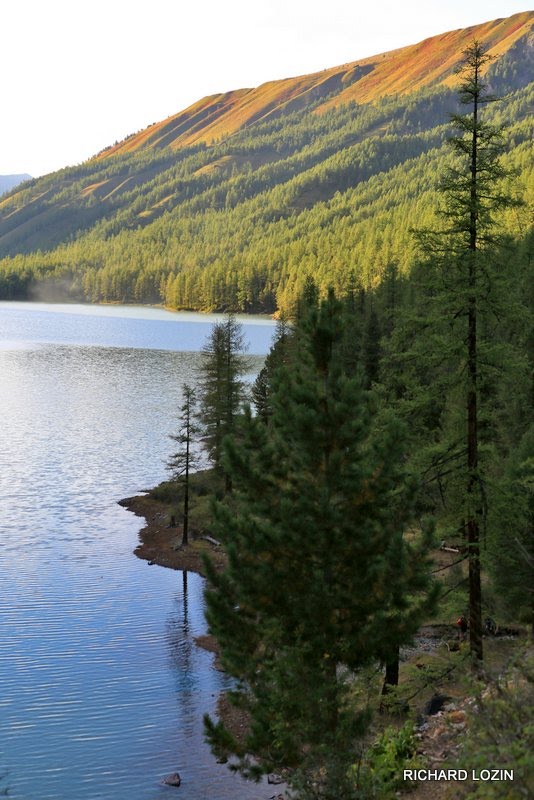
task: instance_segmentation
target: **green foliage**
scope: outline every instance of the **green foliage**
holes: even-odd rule
[[[534,631],[534,537],[533,533],[534,515],[534,426],[531,425],[521,440],[517,449],[511,454],[503,476],[494,488],[495,498],[489,512],[489,530],[486,560],[496,593],[499,610],[509,618],[528,622]]]
[[[216,506],[217,534],[228,554],[228,568],[222,575],[210,570],[211,589],[207,592],[208,622],[221,647],[222,667],[239,681],[233,700],[252,715],[251,733],[242,747],[219,726],[208,725],[208,734],[216,752],[226,749],[240,757],[238,768],[248,777],[257,774],[246,754],[251,752],[263,757],[262,770],[290,765],[301,797],[346,798],[354,790],[348,772],[355,744],[367,727],[369,711],[353,707],[351,675],[363,667],[389,656],[392,646],[408,641],[433,603],[425,553],[429,543],[429,532],[410,544],[403,536],[412,521],[418,485],[405,473],[403,435],[400,424],[386,414],[377,427],[373,421],[373,398],[362,389],[360,378],[346,376],[343,367],[343,316],[340,304],[331,292],[326,300],[309,310],[298,325],[294,360],[274,372],[269,425],[247,412],[239,430],[239,439],[227,439],[225,464],[234,486],[233,503]]]
[[[275,371],[289,361],[294,340],[294,332],[283,316],[277,322],[273,343],[262,367],[252,387],[251,395],[258,416],[267,423],[272,414],[271,396]]]
[[[308,276],[313,275],[323,297],[332,285],[340,295],[361,287],[369,290],[379,283],[393,262],[401,275],[409,273],[417,253],[409,232],[410,226],[432,227],[436,202],[436,177],[453,164],[446,143],[448,113],[458,106],[452,90],[435,87],[405,96],[384,98],[375,104],[349,104],[318,115],[313,105],[253,124],[222,142],[177,150],[147,150],[90,161],[31,182],[12,194],[0,208],[0,298],[32,296],[48,289],[46,297],[75,298],[96,302],[164,302],[168,307],[272,312],[278,307],[290,314]],[[491,67],[491,80],[507,98],[489,109],[487,123],[508,126],[506,166],[518,169],[526,186],[532,186],[532,122],[530,111],[534,89],[525,66],[528,50],[522,43]],[[502,224],[506,232],[517,236],[522,220],[505,211]]]
[[[396,792],[401,789],[405,790],[407,785],[403,778],[403,769],[418,769],[421,763],[416,753],[417,749],[417,743],[413,722],[408,721],[401,728],[387,727],[367,750],[363,762],[354,768],[354,778],[360,790],[362,798],[385,800],[396,797]]]
[[[154,499],[164,503],[170,504],[176,501],[176,486],[174,481],[163,481],[150,491],[150,496]]]
[[[488,57],[475,41],[466,52],[459,90],[460,100],[470,106],[469,114],[452,116],[457,135],[451,138],[453,155],[441,186],[443,198],[437,223],[419,234],[423,255],[406,283],[411,295],[403,303],[387,344],[382,374],[387,396],[410,426],[412,437],[412,468],[423,477],[426,507],[440,516],[440,532],[447,542],[466,544],[469,566],[470,651],[479,661],[482,657],[482,605],[480,571],[480,553],[502,475],[504,430],[515,427],[514,441],[524,432],[524,424],[505,403],[513,402],[515,410],[528,401],[527,312],[529,255],[525,259],[504,232],[505,215],[520,208],[504,155],[507,143],[504,132],[487,120],[497,104],[480,76]],[[513,386],[504,402],[504,386]]]
[[[534,791],[534,723],[532,717],[534,698],[534,664],[532,656],[523,656],[510,666],[504,675],[477,694],[476,702],[468,718],[467,736],[463,740],[460,763],[453,766],[478,771],[490,768],[513,770],[514,781],[479,781],[465,786],[465,792],[478,800],[490,800],[533,797]]]
[[[199,391],[200,405],[199,414],[202,430],[202,439],[208,458],[217,471],[222,467],[222,444],[224,437],[233,432],[237,415],[242,406],[244,397],[244,384],[242,379],[248,368],[249,362],[244,354],[245,348],[244,336],[242,326],[230,313],[224,321],[215,323],[202,350],[202,364],[199,370]]]

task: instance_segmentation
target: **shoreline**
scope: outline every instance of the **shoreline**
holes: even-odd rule
[[[203,556],[209,555],[217,571],[225,568],[226,559],[222,546],[216,544],[215,540],[205,535],[209,531],[192,529],[187,546],[181,547],[182,527],[169,527],[171,509],[168,503],[154,498],[148,492],[118,501],[120,505],[143,519],[146,525],[138,532],[139,542],[133,553],[139,558],[163,567],[194,572],[206,578]],[[448,673],[420,688],[418,701],[412,706],[412,711],[418,711],[420,721],[416,728],[417,754],[431,770],[437,767],[447,757],[456,760],[467,723],[466,712],[469,699],[454,681],[451,685]],[[421,671],[430,666],[442,646],[446,646],[449,653],[458,648],[456,627],[453,623],[433,621],[421,626],[412,643],[401,651],[401,663],[411,663]],[[250,729],[250,719],[245,712],[231,704],[227,692],[222,691],[216,699],[215,717],[223,723],[242,746]],[[415,800],[447,800],[448,792],[456,784],[443,782],[440,786],[418,781],[412,793]],[[193,638],[193,644],[213,654],[212,669],[224,672],[220,657],[220,649],[214,636],[208,633]],[[433,696],[440,698],[439,692],[446,692],[447,703],[437,713],[426,709]],[[515,639],[521,630],[504,628],[502,634],[505,640]],[[436,563],[441,563],[455,557],[441,550],[436,552]],[[270,795],[278,800],[284,798],[286,785],[268,788],[272,792],[274,788],[284,793]],[[505,659],[511,643],[503,640],[500,648]],[[498,637],[491,640],[494,648],[500,642]]]
[[[169,527],[169,509],[167,504],[152,497],[148,493],[121,499],[117,504],[145,520],[145,525],[139,532],[139,543],[133,552],[139,558],[153,564],[171,569],[191,571],[206,577],[203,556],[209,556],[217,570],[223,570],[225,563],[225,557],[222,548],[193,530],[189,536],[189,542],[184,548],[181,544],[182,535],[181,526]]]
[[[133,552],[135,556],[151,564],[176,570],[192,571],[206,578],[203,556],[209,555],[216,569],[221,571],[227,562],[222,547],[200,536],[194,530],[190,535],[187,547],[181,547],[182,527],[169,527],[168,522],[170,518],[168,504],[153,498],[149,493],[121,499],[117,504],[145,520],[145,525],[138,533],[139,543]],[[248,715],[231,704],[225,691],[217,697],[216,708],[216,715],[242,744],[248,730],[249,722]],[[213,654],[212,669],[224,672],[220,660],[220,651],[218,643],[213,635],[208,633],[193,637],[194,645]]]

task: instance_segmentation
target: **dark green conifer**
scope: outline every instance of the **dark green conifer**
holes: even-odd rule
[[[200,457],[198,449],[200,432],[200,428],[197,421],[196,404],[196,394],[194,389],[185,383],[182,388],[183,402],[180,411],[180,427],[177,435],[172,435],[171,439],[177,443],[179,448],[170,458],[167,464],[173,479],[179,487],[183,496],[182,531],[182,545],[188,544],[189,516],[190,474],[199,467]]]
[[[257,414],[264,422],[268,422],[272,412],[270,397],[272,390],[272,383],[275,370],[287,362],[290,356],[291,345],[293,333],[291,328],[283,314],[277,321],[273,343],[262,367],[252,387],[251,395]]]
[[[501,128],[487,123],[482,112],[485,106],[497,99],[489,93],[483,74],[491,58],[476,40],[464,52],[458,91],[460,103],[468,107],[467,113],[451,115],[457,133],[450,140],[454,158],[441,183],[443,202],[439,210],[443,225],[419,232],[425,260],[413,272],[417,306],[409,322],[394,329],[391,343],[396,351],[384,371],[401,408],[410,419],[410,429],[421,445],[416,456],[427,488],[429,501],[444,511],[452,528],[447,535],[464,536],[468,556],[469,620],[470,649],[474,668],[479,669],[483,655],[482,631],[483,625],[480,545],[488,510],[487,463],[484,448],[481,410],[500,378],[492,333],[493,321],[507,315],[505,282],[512,280],[511,271],[503,271],[499,262],[500,230],[498,212],[519,202],[511,197],[503,181],[509,174],[500,161],[507,144]],[[400,385],[394,386],[390,374],[402,375]]]
[[[392,646],[409,641],[429,607],[428,566],[424,555],[429,535],[423,534],[421,544],[408,544],[404,535],[412,523],[417,486],[404,472],[403,434],[399,423],[387,415],[379,430],[373,431],[372,403],[359,378],[345,376],[342,366],[342,316],[340,303],[332,295],[310,311],[300,325],[300,344],[294,364],[276,370],[271,398],[272,414],[268,427],[248,412],[240,429],[240,440],[227,439],[225,464],[235,489],[231,506],[217,505],[217,532],[228,555],[228,567],[221,575],[210,568],[211,588],[207,594],[209,628],[220,643],[223,668],[238,681],[233,700],[251,714],[251,732],[242,746],[222,726],[207,719],[207,734],[215,751],[237,754],[239,770],[250,777],[283,766],[294,767],[291,781],[302,797],[351,798],[356,790],[349,770],[355,759],[354,744],[367,727],[367,712],[355,708],[350,698],[351,679],[362,666],[390,658]],[[262,756],[261,767],[249,760],[248,752]]]
[[[216,322],[202,350],[202,363],[200,368],[199,389],[200,408],[199,415],[203,430],[203,441],[211,463],[217,471],[222,472],[222,440],[233,431],[236,417],[244,401],[245,385],[242,379],[248,368],[248,360],[244,354],[246,349],[242,327],[233,314],[228,314],[223,322]],[[226,487],[229,488],[229,481],[226,477]]]

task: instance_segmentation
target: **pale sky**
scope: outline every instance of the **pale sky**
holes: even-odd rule
[[[85,160],[103,148],[181,110],[205,95],[246,87],[254,87],[266,81],[308,73],[420,41],[429,36],[528,10],[529,5],[511,0],[322,0],[123,0],[0,0],[1,76],[0,174],[29,173],[35,177]]]

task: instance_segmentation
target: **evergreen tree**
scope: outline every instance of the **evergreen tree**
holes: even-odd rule
[[[480,527],[484,500],[481,490],[481,477],[479,469],[479,419],[480,363],[479,319],[487,288],[487,269],[484,264],[485,249],[496,244],[494,232],[494,214],[511,203],[510,197],[501,191],[499,182],[508,174],[498,160],[504,149],[504,140],[501,130],[484,122],[480,116],[483,105],[496,99],[488,93],[483,77],[484,66],[492,59],[476,40],[464,53],[464,61],[460,71],[462,81],[458,90],[460,102],[471,107],[467,115],[453,115],[453,121],[460,134],[451,139],[452,148],[462,160],[458,167],[451,168],[443,184],[448,203],[444,211],[450,222],[448,242],[453,258],[452,270],[459,268],[461,275],[460,313],[466,318],[465,351],[467,372],[466,401],[467,430],[466,435],[467,462],[466,503],[466,534],[469,558],[469,621],[471,655],[475,661],[482,661],[482,598],[480,568]]]
[[[270,397],[272,390],[272,382],[275,370],[287,362],[290,356],[291,344],[293,332],[284,315],[277,320],[275,333],[271,347],[264,364],[257,377],[252,387],[251,395],[257,414],[264,422],[268,422],[272,412]]]
[[[428,592],[428,566],[425,556],[429,533],[422,534],[420,544],[408,544],[403,535],[412,522],[417,487],[404,471],[403,435],[398,422],[388,416],[378,430],[373,430],[372,401],[358,378],[345,376],[342,366],[342,306],[331,294],[301,322],[299,349],[293,364],[276,370],[271,397],[272,413],[268,427],[248,411],[240,427],[240,438],[226,440],[225,463],[235,487],[232,505],[219,504],[216,509],[217,530],[228,555],[228,568],[221,574],[210,568],[211,589],[207,593],[209,626],[221,646],[222,667],[238,681],[232,700],[252,714],[251,733],[241,746],[221,724],[206,720],[208,736],[215,752],[238,755],[238,769],[249,778],[281,766],[293,766],[292,783],[302,798],[351,798],[355,791],[349,768],[356,761],[354,746],[368,723],[367,712],[354,707],[350,699],[351,676],[366,664],[390,659],[393,646],[409,641],[433,601]],[[262,756],[261,767],[249,760],[247,752]]]
[[[482,597],[480,563],[480,538],[487,511],[487,499],[480,453],[480,408],[484,390],[482,352],[488,362],[488,337],[483,334],[483,323],[499,309],[503,296],[502,277],[496,268],[496,257],[500,241],[496,216],[502,209],[517,204],[503,189],[503,179],[509,174],[499,162],[505,146],[502,130],[482,119],[482,108],[495,100],[482,76],[491,58],[476,40],[464,52],[464,59],[458,71],[461,79],[458,91],[460,103],[469,106],[469,113],[451,115],[458,134],[449,139],[456,161],[447,171],[441,185],[444,201],[440,213],[446,224],[441,229],[419,232],[425,251],[429,258],[417,276],[422,285],[422,299],[426,306],[425,318],[412,332],[418,350],[425,352],[420,364],[426,367],[428,375],[420,378],[420,385],[427,384],[426,403],[427,418],[421,413],[418,423],[439,434],[441,442],[432,454],[432,463],[427,466],[427,477],[435,482],[445,503],[441,477],[454,473],[456,483],[449,477],[450,496],[456,495],[457,523],[466,540],[469,566],[469,628],[471,657],[476,670],[482,661]],[[458,438],[462,415],[466,433]]]
[[[198,441],[200,430],[196,420],[196,394],[194,389],[185,383],[182,388],[183,400],[180,417],[180,427],[177,435],[172,435],[171,439],[177,443],[179,448],[170,458],[167,465],[172,474],[172,478],[180,488],[183,494],[183,521],[182,546],[188,545],[189,517],[190,473],[198,467],[200,460],[199,452],[195,450],[195,445]]]
[[[244,383],[242,379],[249,366],[248,360],[244,354],[245,350],[244,336],[242,327],[233,314],[228,314],[224,321],[215,323],[202,350],[202,364],[200,368],[199,386],[200,400],[200,419],[203,429],[203,439],[211,462],[216,470],[222,471],[222,440],[233,431],[235,420],[244,400]],[[226,478],[227,489],[230,488],[228,478]]]

